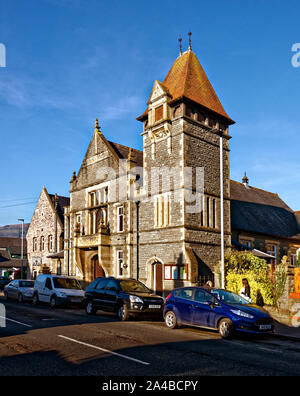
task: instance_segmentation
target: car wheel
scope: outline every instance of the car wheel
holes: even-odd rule
[[[173,329],[178,328],[178,323],[177,318],[174,312],[172,311],[168,311],[165,316],[165,323],[168,328]]]
[[[34,293],[33,298],[32,300],[34,305],[38,305],[39,303],[39,299],[37,294],[35,294]]]
[[[19,303],[23,303],[23,297],[21,293],[19,293],[18,297],[18,301]]]
[[[234,328],[233,324],[231,320],[227,318],[223,318],[219,323],[218,328],[220,334],[223,339],[228,339],[232,338],[234,332]]]
[[[97,311],[93,305],[92,301],[88,301],[85,306],[85,310],[88,315],[95,315]]]
[[[119,307],[118,314],[118,316],[119,320],[123,321],[127,321],[129,319],[130,315],[128,311],[127,305],[125,304],[123,304],[123,305]]]
[[[52,296],[50,300],[50,305],[52,309],[53,307],[53,309],[57,307],[57,303],[56,298],[55,296]]]

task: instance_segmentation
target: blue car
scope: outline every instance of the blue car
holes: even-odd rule
[[[272,332],[274,329],[273,320],[268,313],[258,306],[250,304],[247,300],[231,292],[221,289],[208,289],[196,287],[186,287],[173,290],[166,299],[164,310],[164,315],[165,323],[168,328],[173,329],[182,325],[187,325],[218,330],[223,339],[227,339],[231,338],[235,332],[239,332],[257,334]]]

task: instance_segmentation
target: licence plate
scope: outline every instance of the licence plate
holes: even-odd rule
[[[160,309],[161,307],[161,305],[149,305],[149,308],[152,309]]]
[[[71,299],[71,302],[77,303],[75,302],[81,302],[81,299]]]
[[[271,330],[272,328],[272,326],[270,325],[261,325],[259,326],[260,330]]]

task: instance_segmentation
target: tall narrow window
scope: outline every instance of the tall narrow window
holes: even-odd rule
[[[206,218],[207,222],[207,227],[210,227],[210,199],[211,198],[207,197],[206,202],[206,208],[207,220]]]
[[[45,240],[43,235],[41,238],[40,245],[41,243],[41,251],[44,251],[45,249]]]
[[[158,121],[163,118],[163,105],[160,106],[155,109],[155,121]]]
[[[117,209],[117,231],[119,232],[123,232],[124,230],[124,208],[123,206],[119,206]]]
[[[53,250],[53,236],[51,235],[49,235],[48,240],[48,249],[51,253]]]
[[[37,251],[37,238],[35,238],[37,237],[33,238],[33,251]]]
[[[124,274],[124,270],[123,266],[124,262],[123,257],[123,251],[121,250],[117,250],[117,270],[118,276],[123,276]]]
[[[213,225],[212,223],[213,228],[216,228],[216,201],[217,200],[213,199],[212,203],[212,207]]]

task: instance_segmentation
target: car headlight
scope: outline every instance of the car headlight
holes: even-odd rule
[[[240,310],[231,310],[231,312],[238,316],[245,317],[245,318],[254,319],[254,316],[245,312],[244,312]]]
[[[57,292],[57,296],[60,297],[66,297],[67,296],[66,293],[62,292]]]
[[[137,303],[143,303],[143,300],[140,298],[136,296],[131,295],[129,296],[130,302]]]

